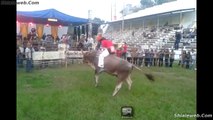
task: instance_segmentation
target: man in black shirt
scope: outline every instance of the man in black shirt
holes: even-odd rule
[[[174,46],[175,50],[178,50],[179,49],[179,45],[181,38],[181,32],[176,32],[175,35],[176,40],[175,41]]]

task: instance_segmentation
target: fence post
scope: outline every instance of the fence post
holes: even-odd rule
[[[67,50],[65,50],[65,66],[67,69]]]

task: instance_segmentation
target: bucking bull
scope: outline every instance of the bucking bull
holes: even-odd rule
[[[115,96],[118,92],[122,86],[123,82],[126,81],[128,85],[128,88],[130,91],[132,83],[131,77],[131,73],[134,67],[135,68],[141,71],[142,71],[149,80],[154,81],[154,78],[152,74],[144,73],[141,69],[125,60],[116,56],[112,54],[110,54],[104,58],[104,71],[102,72],[105,72],[109,74],[117,77],[117,84],[113,93],[112,96]],[[99,56],[98,51],[94,51],[84,52],[82,50],[83,54],[83,62],[88,64],[90,66],[95,70],[95,86],[97,87],[99,79],[99,74],[101,74],[97,72],[98,54]]]

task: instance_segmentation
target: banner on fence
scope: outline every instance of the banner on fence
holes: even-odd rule
[[[33,60],[50,60],[61,59],[65,59],[65,56],[64,51],[48,51],[46,52],[34,52],[33,55]]]
[[[43,51],[39,52],[41,51],[37,52],[34,52],[33,55],[33,60],[50,60],[65,59],[66,57],[69,58],[83,58],[83,55],[81,51],[47,51],[41,52]]]

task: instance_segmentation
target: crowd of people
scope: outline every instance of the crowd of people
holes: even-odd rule
[[[26,66],[26,71],[30,71],[33,62],[32,59],[32,52],[37,51],[47,51],[48,45],[54,45],[56,46],[54,50],[59,50],[60,48],[60,44],[67,44],[68,46],[68,50],[73,50],[71,49],[74,45],[77,51],[78,50],[94,50],[101,45],[99,41],[100,40],[95,39],[94,40],[95,36],[87,35],[89,36],[82,34],[77,42],[73,43],[73,36],[71,35],[66,34],[61,36],[61,38],[57,37],[55,38],[51,35],[47,35],[44,33],[41,40],[38,40],[38,36],[36,33],[36,29],[32,28],[30,33],[29,33],[27,37],[22,38],[21,34],[18,34],[17,39],[17,65],[19,66],[23,66],[23,61],[26,60],[27,68]],[[160,50],[158,49],[150,49],[152,48],[146,49],[138,48],[134,50],[131,48],[125,40],[120,47],[115,47],[115,52],[114,52],[117,56],[129,61],[140,66],[148,66],[146,67],[155,66],[159,66],[172,67],[173,65],[174,60],[175,56],[174,50],[164,49],[164,48]],[[183,50],[179,57],[181,62],[178,64],[182,66],[182,67],[186,67],[188,69],[196,69],[195,65],[196,63],[196,52],[193,50],[187,52]],[[174,48],[175,50],[179,49],[179,44],[180,40],[182,37],[180,32],[176,32],[175,35],[175,39]],[[131,35],[134,37],[138,35],[138,31],[132,31]],[[109,40],[114,42],[108,34],[104,34],[108,38],[104,38]],[[145,38],[146,36],[149,37],[153,35],[151,34],[146,35],[145,33],[144,33],[142,34]],[[35,41],[39,43],[36,47],[34,45]],[[153,27],[152,32],[153,32],[157,31]]]
[[[161,50],[153,49],[136,49],[138,48],[130,50],[128,52],[127,60],[132,63],[137,65],[138,66],[143,67],[143,66],[147,67],[156,66],[163,67],[161,66],[169,67],[173,67],[174,62],[176,57],[177,57],[173,49],[172,50],[166,49],[159,49]],[[181,54],[178,56],[179,61],[178,65],[184,68],[188,69],[192,69],[196,70],[196,51],[193,49],[187,51],[186,50],[182,50]]]

